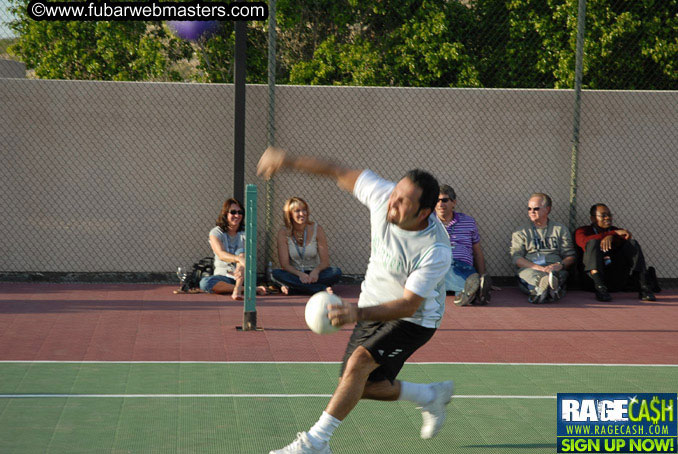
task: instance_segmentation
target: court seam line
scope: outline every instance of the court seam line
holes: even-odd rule
[[[55,364],[305,364],[320,364],[337,365],[342,363],[337,361],[74,361],[52,360],[0,360],[0,364],[6,363]],[[568,367],[575,366],[598,367],[678,367],[678,364],[641,364],[633,363],[629,364],[617,363],[608,364],[584,363],[536,363],[494,362],[408,362],[407,365],[486,365],[509,366],[563,366]]]
[[[0,399],[39,398],[199,398],[203,397],[208,398],[301,398],[316,397],[329,398],[333,394],[60,394],[57,393],[53,394],[0,394]],[[453,395],[452,399],[556,399],[556,396],[505,395]]]

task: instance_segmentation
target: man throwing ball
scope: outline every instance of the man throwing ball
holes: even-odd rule
[[[434,214],[440,187],[433,176],[421,170],[410,170],[397,184],[384,180],[369,170],[348,169],[326,161],[306,156],[292,156],[283,150],[269,147],[258,162],[258,174],[267,179],[284,168],[333,178],[341,188],[347,190],[370,209],[371,227],[371,254],[358,303],[330,307],[329,316],[334,326],[356,323],[343,360],[340,381],[325,410],[312,428],[302,433],[289,445],[270,454],[331,454],[329,441],[334,431],[362,398],[385,401],[408,400],[421,407],[423,420],[420,437],[428,440],[437,434],[446,419],[446,406],[450,401],[453,389],[452,381],[424,384],[395,380],[406,359],[431,338],[441,323],[446,295],[444,277],[451,264],[451,252],[448,234]]]

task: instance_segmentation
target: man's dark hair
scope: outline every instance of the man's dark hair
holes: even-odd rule
[[[597,212],[597,208],[600,207],[604,207],[609,209],[610,208],[606,205],[602,203],[597,203],[593,205],[592,205],[590,209],[590,216],[595,216]]]
[[[441,186],[440,184],[439,194],[444,194],[448,196],[452,201],[456,200],[456,194],[453,188],[450,186],[446,184],[442,184]]]
[[[440,192],[439,185],[435,177],[429,173],[420,169],[416,169],[408,171],[405,177],[409,179],[418,187],[423,190],[419,200],[419,211],[424,208],[429,208],[433,211],[437,203]]]

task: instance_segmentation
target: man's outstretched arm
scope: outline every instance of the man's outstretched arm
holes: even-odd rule
[[[361,169],[350,169],[325,160],[307,156],[293,156],[282,149],[274,147],[268,147],[261,157],[257,166],[257,174],[267,180],[282,169],[291,169],[306,173],[328,177],[334,179],[339,187],[352,193],[356,182],[363,170]]]

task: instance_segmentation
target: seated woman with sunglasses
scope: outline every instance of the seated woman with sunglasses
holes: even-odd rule
[[[276,269],[272,271],[273,281],[280,286],[282,293],[287,294],[295,293],[312,294],[325,290],[332,292],[331,286],[338,281],[342,272],[338,267],[329,267],[329,254],[326,237],[323,229],[315,222],[310,221],[308,204],[302,199],[298,197],[292,197],[286,201],[283,212],[285,227],[280,230],[277,237],[277,241],[279,261],[282,269]]]
[[[201,290],[208,293],[232,294],[233,299],[242,299],[242,279],[244,275],[245,258],[244,211],[241,203],[233,198],[228,198],[223,205],[215,227],[209,232],[209,242],[215,255],[213,275],[201,279],[200,284]],[[259,286],[256,293],[262,295],[267,293],[265,287]]]

